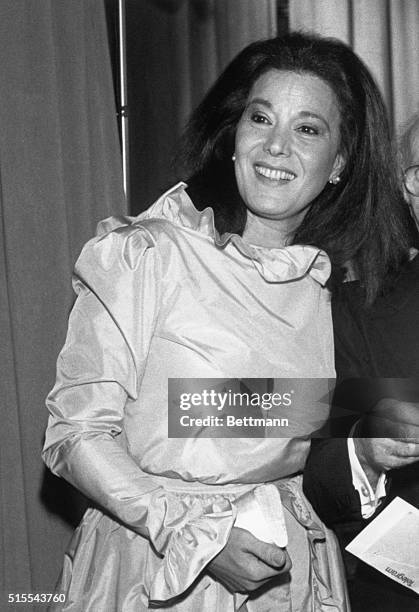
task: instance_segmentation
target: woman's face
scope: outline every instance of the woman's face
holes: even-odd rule
[[[260,77],[251,89],[245,110],[237,126],[235,146],[235,171],[239,192],[248,209],[253,215],[280,223],[287,232],[294,231],[301,222],[312,201],[323,189],[328,181],[338,176],[343,166],[343,159],[338,151],[340,138],[340,114],[334,94],[329,86],[316,76],[272,69]]]

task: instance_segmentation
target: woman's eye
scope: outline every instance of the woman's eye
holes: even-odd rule
[[[298,132],[299,131],[304,134],[311,135],[318,135],[319,133],[319,129],[316,127],[311,126],[307,125],[303,125],[298,128]]]
[[[270,123],[268,118],[264,115],[258,112],[253,112],[251,115],[251,120],[255,123],[264,123],[268,124]]]

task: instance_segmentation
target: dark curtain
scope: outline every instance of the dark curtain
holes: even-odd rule
[[[81,509],[78,498],[68,486],[45,473],[40,456],[47,416],[43,401],[54,380],[56,358],[64,339],[68,315],[73,299],[70,281],[71,269],[83,243],[94,234],[96,223],[105,216],[126,212],[122,186],[120,152],[103,1],[96,0],[2,0],[0,4],[0,181],[0,301],[0,401],[1,405],[0,476],[1,565],[0,610],[8,609],[6,594],[20,592],[51,592],[56,581],[71,528]],[[20,604],[19,609],[32,610],[32,605]]]
[[[224,67],[241,49],[254,40],[276,35],[278,0],[140,0],[126,0],[127,30],[128,108],[130,151],[130,204],[133,215],[145,209],[166,189],[179,178],[173,162],[176,154],[178,140],[187,118]]]

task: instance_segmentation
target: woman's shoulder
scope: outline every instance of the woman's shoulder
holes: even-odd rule
[[[83,276],[87,270],[96,269],[103,269],[106,273],[113,269],[123,271],[124,268],[133,270],[138,267],[139,262],[147,251],[155,246],[155,241],[151,233],[145,228],[132,223],[132,218],[123,216],[113,216],[98,223],[95,236],[88,241],[84,246],[76,263],[75,274]]]
[[[191,230],[215,239],[216,234],[212,209],[208,208],[203,211],[198,211],[186,192],[187,184],[180,182],[168,190],[161,196],[146,210],[137,216],[109,217],[98,224],[95,240],[98,242],[103,240],[119,242],[128,240],[135,244],[145,242],[150,246],[176,241],[180,235],[184,235],[184,230]]]
[[[213,236],[215,232],[211,208],[201,212],[197,211],[185,190],[186,183],[179,183],[166,192],[149,208],[137,216],[112,216],[103,220],[98,224],[95,236],[85,244],[76,263],[75,270],[76,276],[85,277],[87,272],[103,270],[109,274],[112,270],[117,274],[141,269],[145,259],[149,262],[165,260],[175,262],[177,253],[182,251],[183,242],[191,240],[197,234]]]

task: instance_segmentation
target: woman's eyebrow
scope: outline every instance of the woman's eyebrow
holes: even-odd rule
[[[273,107],[270,101],[267,100],[262,98],[256,97],[257,98],[253,98],[248,102],[247,107],[253,104],[259,104],[264,106],[270,109],[274,108]]]

